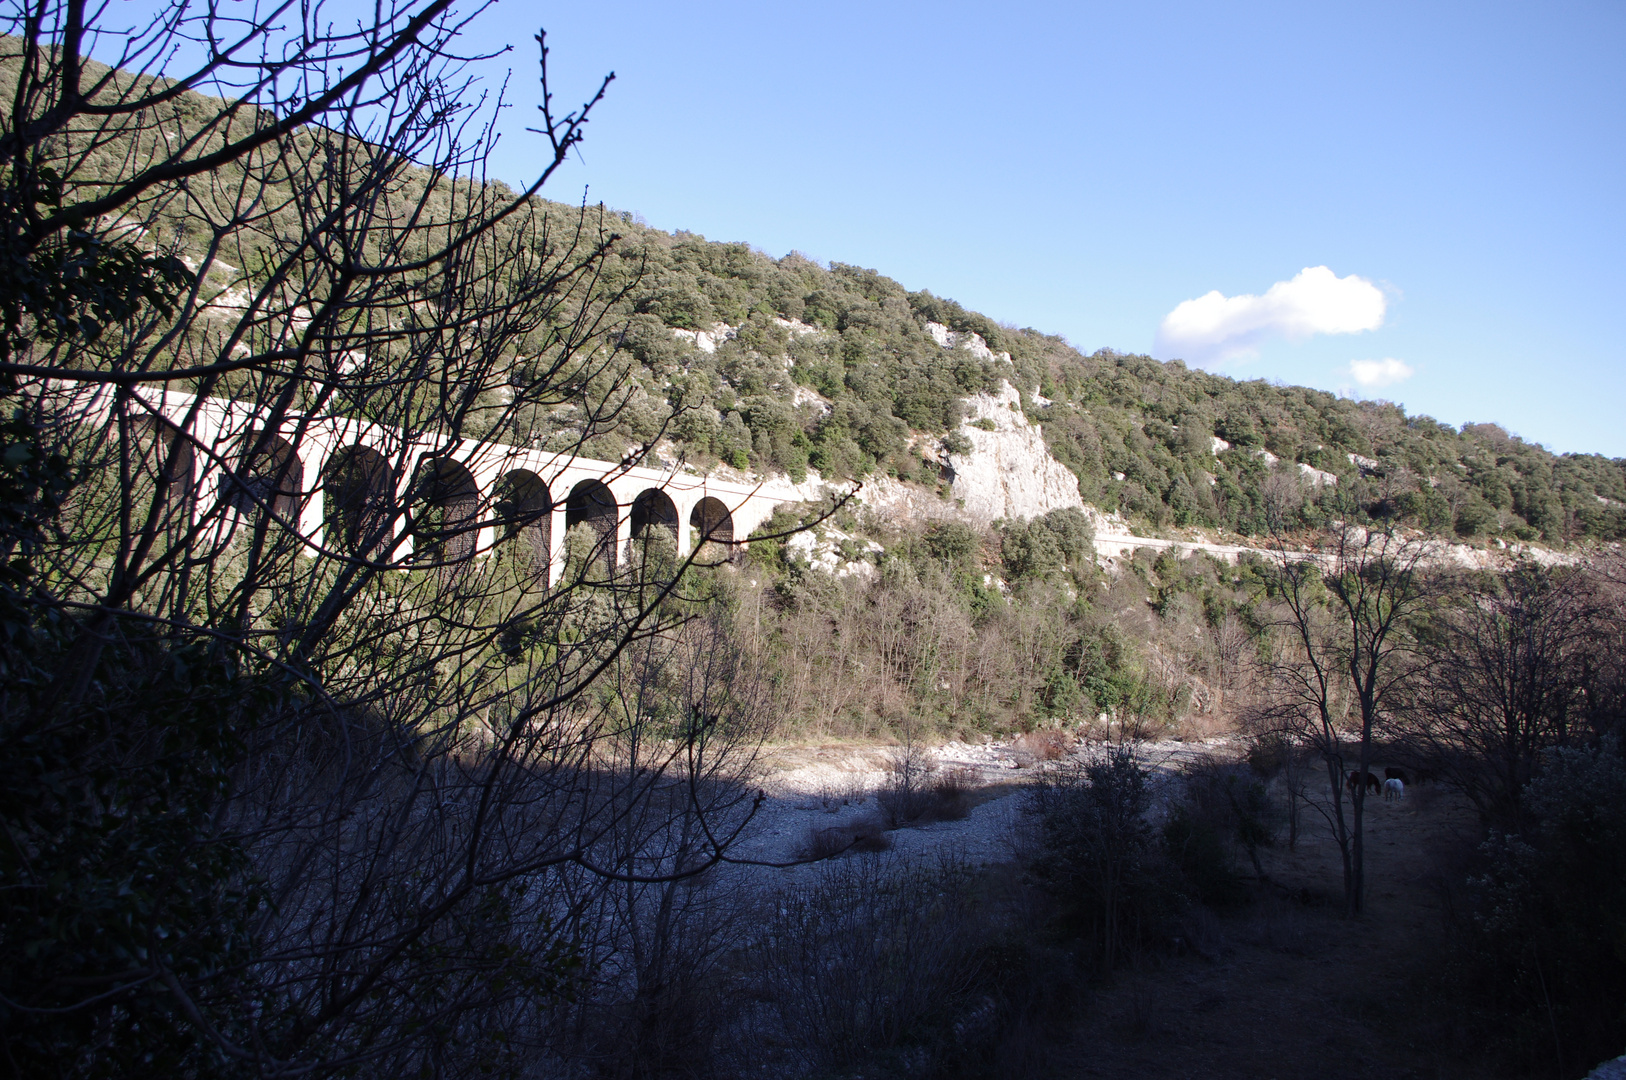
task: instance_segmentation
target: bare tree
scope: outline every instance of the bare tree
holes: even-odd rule
[[[1568,743],[1576,734],[1589,735],[1586,713],[1603,687],[1596,685],[1605,591],[1585,573],[1572,570],[1550,570],[1526,561],[1504,572],[1463,575],[1444,596],[1444,602],[1424,645],[1430,661],[1408,707],[1409,729],[1444,776],[1472,799],[1484,818],[1510,828],[1520,823],[1520,794],[1533,775],[1544,748]]]
[[[1309,550],[1290,546],[1279,534],[1274,540],[1265,578],[1274,610],[1269,705],[1261,711],[1259,722],[1305,742],[1321,756],[1327,773],[1327,801],[1319,805],[1342,855],[1346,911],[1353,916],[1364,908],[1364,783],[1346,783],[1349,770],[1364,778],[1372,763],[1373,739],[1389,720],[1412,668],[1409,621],[1419,615],[1429,595],[1421,568],[1427,545],[1396,530],[1335,523],[1324,532],[1322,546]],[[1349,814],[1345,814],[1345,787],[1350,795]]]
[[[634,281],[606,279],[604,256],[618,241],[601,210],[566,211],[534,197],[577,142],[604,87],[564,116],[552,105],[543,48],[539,177],[518,193],[484,177],[497,98],[481,96],[448,0],[397,0],[344,30],[315,7],[168,3],[146,27],[111,29],[109,9],[60,0],[11,8],[0,53],[8,110],[0,121],[0,210],[10,287],[2,296],[6,501],[5,650],[0,739],[5,775],[0,1014],[14,1073],[303,1076],[367,1070],[457,1075],[520,1069],[550,1009],[605,958],[587,921],[611,889],[692,878],[723,861],[755,805],[739,785],[758,707],[699,633],[676,549],[621,554],[588,503],[569,575],[553,583],[535,573],[536,501],[521,487],[479,492],[452,466],[474,441],[495,438],[567,454],[614,421],[630,392],[605,312]],[[375,434],[304,476],[298,462],[324,431],[362,426]],[[305,505],[322,495],[330,512],[319,534],[298,526]],[[254,421],[229,430],[206,421],[224,402]],[[180,416],[158,394],[185,389]],[[194,483],[204,469],[222,478],[211,492]]]

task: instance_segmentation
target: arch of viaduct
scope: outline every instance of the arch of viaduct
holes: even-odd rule
[[[564,570],[566,532],[584,522],[598,534],[601,554],[614,566],[625,554],[631,541],[656,528],[669,529],[681,557],[703,542],[719,545],[719,554],[732,551],[782,503],[799,500],[799,494],[776,485],[748,485],[672,470],[620,464],[492,442],[446,440],[351,418],[286,414],[272,426],[263,410],[230,399],[202,398],[173,390],[139,391],[147,413],[136,420],[171,441],[170,480],[193,494],[194,515],[221,506],[229,529],[267,510],[311,544],[363,557],[387,551],[396,559],[423,564],[456,564],[511,542],[523,544],[544,584],[557,583]]]

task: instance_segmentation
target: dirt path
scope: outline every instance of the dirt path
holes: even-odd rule
[[[1292,889],[1308,889],[1320,902],[1307,905],[1272,895],[1230,917],[1196,916],[1187,928],[1194,952],[1123,974],[1097,994],[1069,1042],[1070,1067],[1057,1075],[1073,1077],[1160,1078],[1371,1080],[1468,1080],[1485,1074],[1461,1057],[1457,1041],[1419,994],[1418,981],[1442,926],[1434,883],[1441,858],[1450,858],[1476,830],[1472,815],[1463,804],[1436,791],[1414,789],[1403,803],[1370,802],[1367,818],[1369,891],[1368,913],[1356,921],[1341,916],[1341,871],[1336,848],[1320,828],[1301,838],[1297,851],[1277,850],[1266,861],[1267,874]]]

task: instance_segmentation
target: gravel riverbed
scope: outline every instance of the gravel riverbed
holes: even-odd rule
[[[763,804],[730,854],[733,858],[780,864],[802,858],[815,830],[847,827],[881,815],[876,793],[886,786],[905,750],[898,747],[839,745],[765,748],[759,756],[751,784],[764,794]],[[958,770],[972,788],[970,814],[959,820],[937,821],[887,832],[894,854],[907,859],[946,856],[984,867],[1012,861],[1027,842],[1022,813],[1023,791],[1046,769],[1060,764],[1041,762],[1019,741],[988,740],[982,743],[951,742],[917,750],[919,760],[935,770]],[[1155,816],[1169,803],[1179,766],[1205,753],[1225,753],[1230,747],[1225,738],[1188,742],[1163,741],[1140,744],[1139,751],[1151,770]],[[726,873],[767,889],[798,884],[817,872],[816,863],[784,868],[735,864]],[[1095,752],[1087,745],[1073,749],[1074,759]]]

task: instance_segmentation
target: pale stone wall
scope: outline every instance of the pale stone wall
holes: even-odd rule
[[[567,499],[576,485],[593,480],[609,489],[616,504],[617,548],[631,541],[631,506],[641,494],[656,490],[671,500],[676,511],[678,551],[686,554],[696,540],[689,521],[703,499],[717,499],[727,511],[735,542],[743,540],[782,503],[801,501],[806,493],[785,482],[771,483],[704,475],[672,467],[660,468],[601,461],[492,442],[447,440],[345,417],[288,414],[275,426],[274,435],[289,445],[299,466],[297,530],[308,543],[321,547],[327,513],[324,477],[333,456],[356,446],[379,452],[388,464],[394,499],[398,504],[423,463],[437,458],[465,469],[477,491],[479,528],[473,554],[486,554],[499,541],[494,502],[499,481],[517,471],[529,471],[545,484],[552,507],[551,580],[562,571]],[[194,446],[193,486],[200,510],[214,506],[223,481],[239,464],[244,440],[268,426],[264,412],[239,401],[194,396],[172,390],[145,389],[137,392],[146,409],[173,424]],[[223,529],[237,525],[236,510],[224,515]],[[402,552],[411,552],[410,538],[403,538]]]

